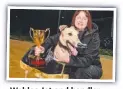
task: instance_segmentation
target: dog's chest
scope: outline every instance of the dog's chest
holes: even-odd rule
[[[70,55],[69,51],[57,45],[54,50],[54,56],[58,59],[68,59]]]

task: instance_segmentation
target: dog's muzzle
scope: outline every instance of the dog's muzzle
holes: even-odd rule
[[[77,48],[87,48],[87,44],[79,43],[77,44]]]

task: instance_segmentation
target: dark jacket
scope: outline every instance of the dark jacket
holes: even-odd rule
[[[93,28],[90,32],[88,29],[84,31],[86,32],[83,33],[83,36],[81,36],[80,41],[83,43],[87,44],[87,48],[83,49],[77,49],[78,51],[78,55],[76,56],[71,56],[71,59],[69,64],[68,65],[80,67],[87,67],[91,65],[96,65],[101,67],[99,54],[100,40],[98,32],[98,28],[96,24],[93,23],[93,27],[91,28]],[[56,45],[59,39],[59,35],[61,34],[56,34],[56,35],[49,37],[43,45],[47,51],[50,47],[51,47]]]
[[[91,65],[95,65],[101,67],[102,67],[100,62],[99,51],[100,44],[100,40],[98,32],[98,28],[96,24],[93,23],[93,27],[91,28],[94,28],[90,31],[86,30],[81,39],[80,39],[82,43],[83,43],[87,44],[87,48],[85,49],[79,49],[78,52],[79,54],[76,56],[71,56],[71,59],[69,64],[67,65],[70,65],[78,67],[89,67]]]
[[[70,57],[70,61],[67,65],[66,63],[66,69],[67,67],[72,68],[69,70],[76,69],[77,67],[81,68],[80,67],[82,68],[86,68],[92,65],[94,65],[98,67],[102,68],[102,66],[100,60],[99,54],[100,40],[98,32],[98,27],[97,25],[93,23],[92,28],[92,30],[88,31],[90,30],[86,29],[80,39],[81,42],[87,44],[87,48],[81,49],[80,48],[76,50],[78,50],[78,55],[76,56],[72,56]],[[59,33],[55,35],[48,38],[43,45],[45,47],[46,51],[51,47],[57,46],[56,45],[59,39],[59,35],[60,35]],[[58,64],[53,62],[56,62],[52,60],[50,63],[49,62],[47,66],[48,73],[58,73],[61,71],[58,71],[62,68],[60,67],[61,68],[57,67],[60,65]],[[52,69],[51,71],[51,68],[57,68],[59,69]]]

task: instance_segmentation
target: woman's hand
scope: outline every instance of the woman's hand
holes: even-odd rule
[[[45,49],[43,46],[38,47],[37,45],[34,50],[35,52],[35,56],[40,56],[40,53],[44,53]]]
[[[67,25],[60,25],[59,27],[60,31],[61,31],[67,27]]]

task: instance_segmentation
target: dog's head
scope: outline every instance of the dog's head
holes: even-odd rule
[[[60,39],[59,39],[62,45],[66,46],[68,48],[72,55],[77,55],[77,53],[78,53],[76,49],[78,47],[79,47],[83,48],[81,47],[85,48],[86,46],[86,44],[81,43],[78,37],[79,32],[72,26],[68,28],[69,27],[67,27],[61,31]]]

